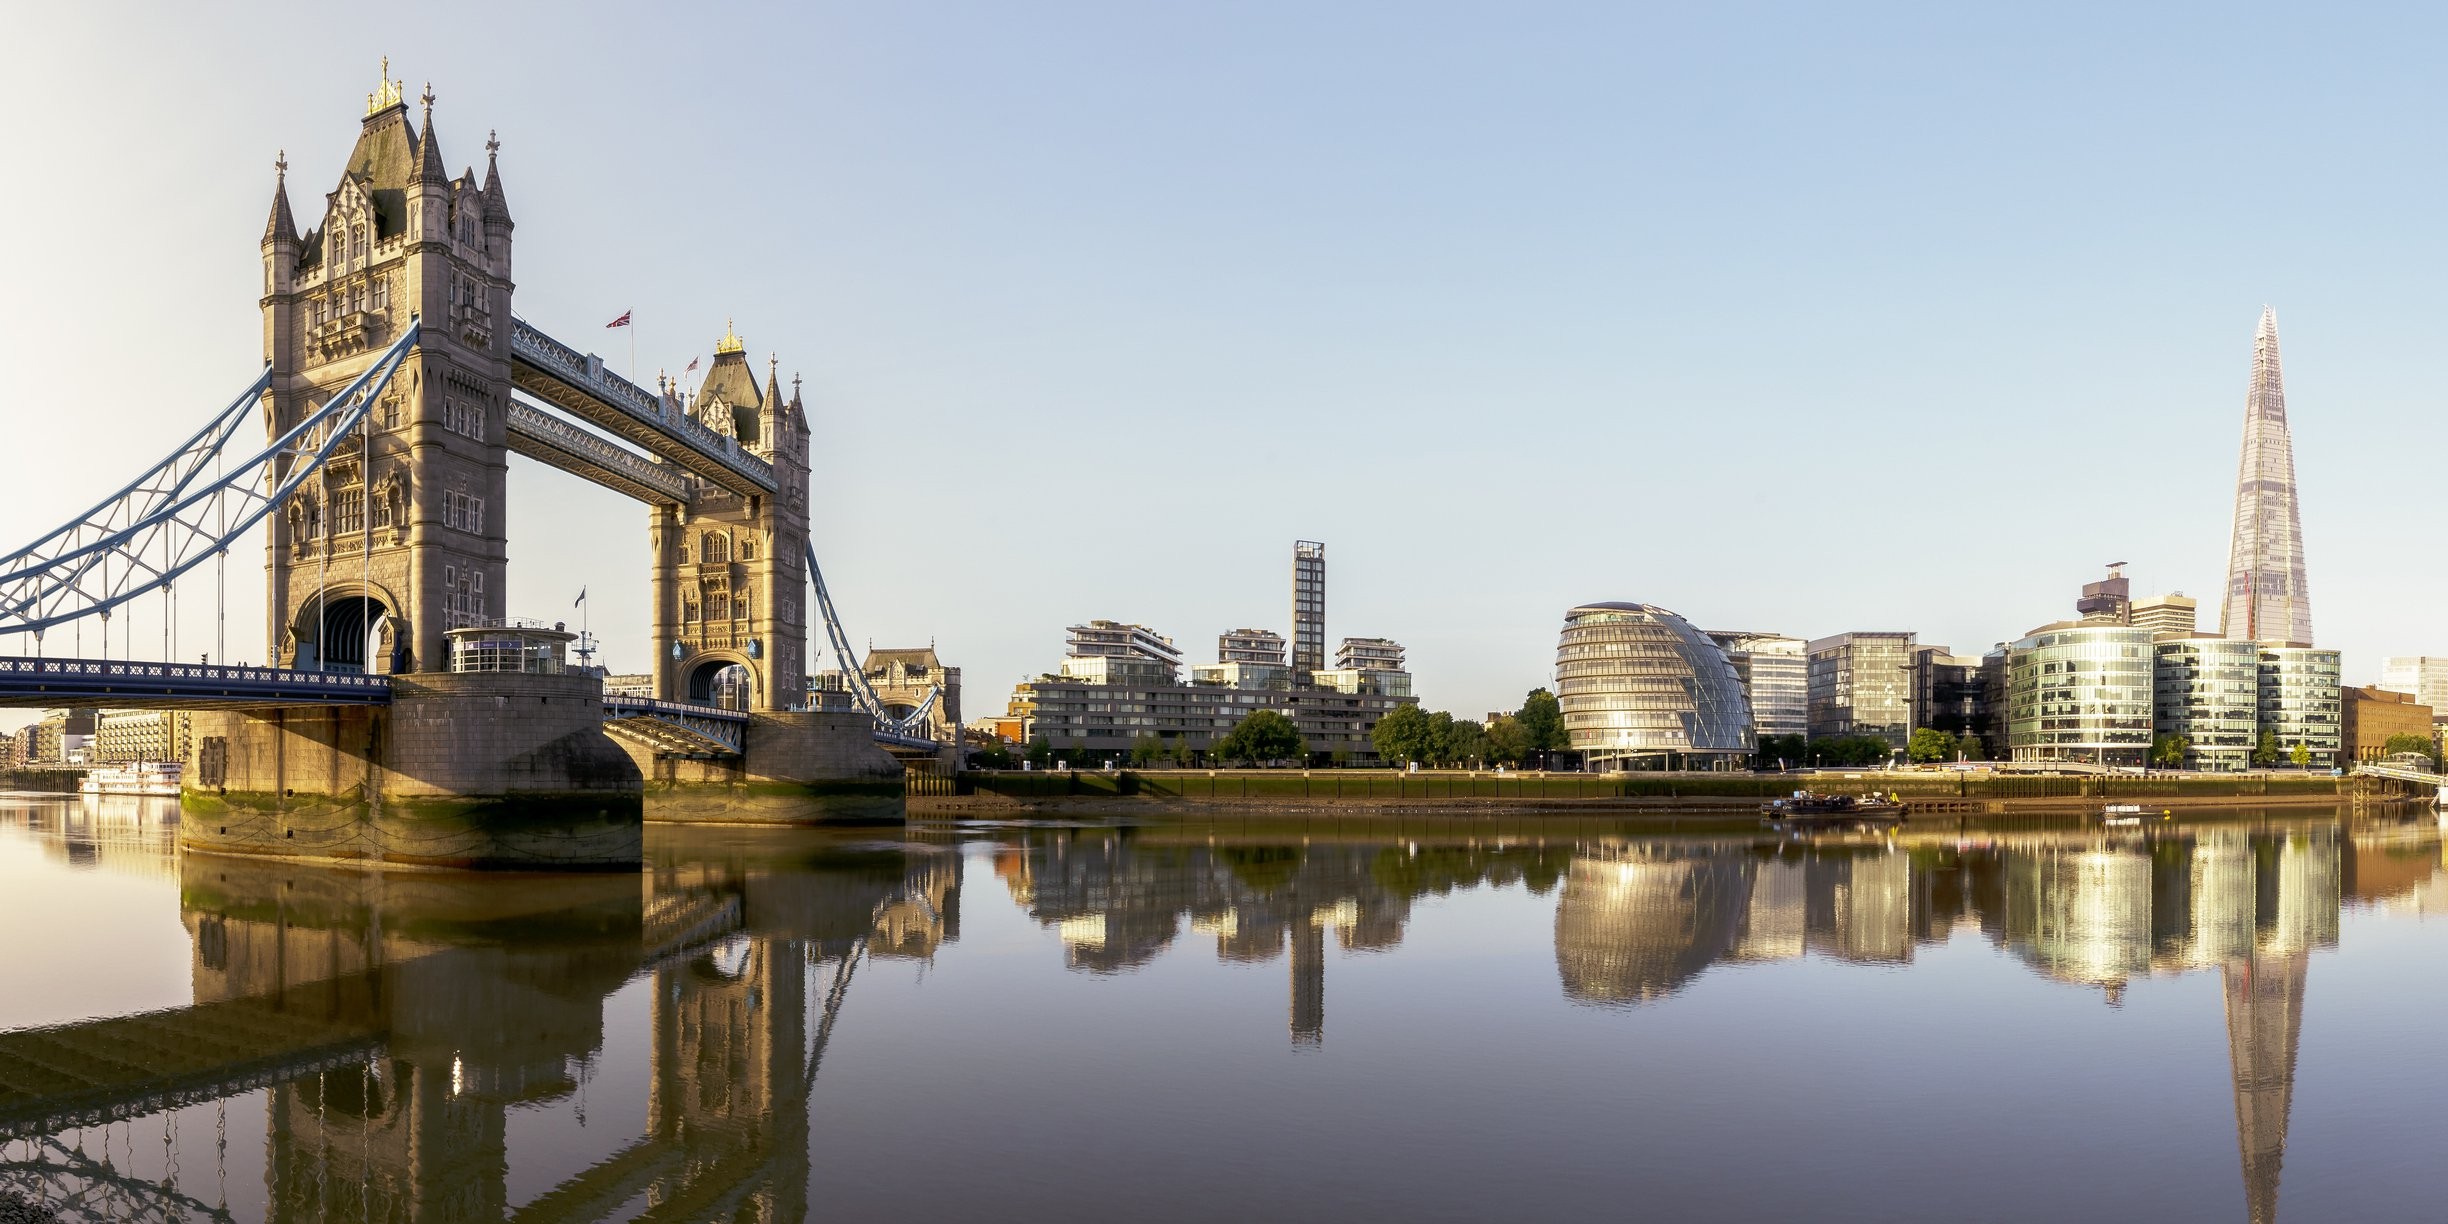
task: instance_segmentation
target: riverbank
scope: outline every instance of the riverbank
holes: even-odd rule
[[[1814,775],[1684,774],[1608,775],[1467,772],[1223,770],[1215,771],[1060,771],[970,774],[913,781],[908,803],[912,817],[947,819],[1090,818],[1165,819],[1169,811],[1185,817],[1223,807],[1290,815],[1442,814],[1464,816],[1547,814],[1616,819],[1654,817],[1680,822],[1705,819],[1733,823],[1755,821],[1761,803],[1805,788],[1839,793],[1873,791],[1896,794],[1915,818],[2082,813],[2109,803],[2133,803],[2169,811],[2237,807],[2320,808],[2389,796],[2356,779],[2301,774],[2191,775],[2047,775],[1832,772]]]

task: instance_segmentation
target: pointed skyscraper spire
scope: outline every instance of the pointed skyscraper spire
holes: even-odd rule
[[[285,189],[286,158],[284,149],[276,161],[276,190],[263,240],[266,244],[277,241],[295,243],[299,238]]]
[[[2231,555],[2221,620],[2221,635],[2225,638],[2311,645],[2313,638],[2290,431],[2286,409],[2274,309],[2265,308],[2256,334],[2231,537]]]

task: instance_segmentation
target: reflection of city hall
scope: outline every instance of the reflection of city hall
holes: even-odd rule
[[[1956,929],[1974,928],[2048,978],[2101,989],[2112,1004],[2135,976],[2215,969],[2222,975],[2240,1153],[2252,1220],[2274,1219],[2310,951],[2337,944],[2342,900],[2436,893],[2437,844],[2395,860],[2381,847],[2355,847],[2332,825],[2272,830],[2212,826],[2161,837],[2074,834],[2007,837],[1975,849],[1946,844],[1812,849],[1724,844],[1625,843],[1581,849],[1569,870],[1556,913],[1556,956],[1566,995],[1580,1002],[1633,1006],[1677,993],[1714,963],[1787,960],[1811,953],[1870,964],[1910,961],[1917,945],[1946,941]]]
[[[267,1186],[271,1220],[799,1219],[809,1210],[809,1103],[817,1069],[857,964],[865,956],[927,956],[958,932],[958,871],[952,856],[878,852],[832,860],[663,852],[643,894],[635,877],[569,876],[508,883],[473,877],[377,874],[192,856],[176,861],[194,961],[193,1007],[0,1036],[0,1138],[46,1134],[269,1087]],[[642,973],[652,977],[652,1058],[646,1132],[514,1212],[509,1197],[509,1111],[575,1094],[604,1043],[606,998]],[[22,1082],[32,1052],[50,1064],[44,1084]]]
[[[1553,943],[1564,995],[1579,1004],[1640,1005],[1677,993],[1714,964],[1791,960],[1812,954],[1864,964],[1909,963],[1917,948],[1974,929],[2048,978],[2098,989],[2114,1004],[2135,976],[2214,969],[2222,975],[2240,1152],[2252,1220],[2274,1218],[2310,951],[2335,944],[2345,900],[2448,907],[2437,843],[2350,842],[2335,825],[2252,828],[2234,825],[2145,837],[2083,833],[2016,835],[1983,843],[1812,847],[1734,842],[1612,840],[1556,849],[1530,845],[1220,845],[1168,843],[1101,830],[1048,832],[999,851],[997,871],[1030,917],[1059,933],[1072,968],[1105,974],[1144,966],[1188,930],[1213,937],[1219,959],[1254,963],[1288,956],[1289,1029],[1296,1046],[1323,1041],[1326,930],[1345,951],[1380,951],[1399,945],[1415,897],[1459,887],[1520,882],[1543,894],[1561,880]]]

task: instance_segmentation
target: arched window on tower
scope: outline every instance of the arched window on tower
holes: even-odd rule
[[[351,260],[364,260],[367,254],[367,242],[366,227],[361,221],[351,226],[350,256]]]
[[[756,553],[756,541],[754,536],[744,536],[739,540],[738,553],[740,561],[751,561],[755,559]]]
[[[730,537],[724,534],[708,531],[703,538],[703,547],[704,561],[711,564],[724,564],[730,562]]]

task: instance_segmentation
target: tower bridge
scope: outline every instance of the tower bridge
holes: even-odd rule
[[[942,750],[932,702],[880,701],[853,657],[809,540],[810,429],[798,378],[785,391],[776,356],[757,371],[738,332],[728,326],[700,383],[641,386],[514,312],[515,231],[497,138],[484,142],[485,170],[449,169],[429,87],[412,107],[400,83],[386,80],[369,99],[341,176],[302,226],[279,160],[261,241],[262,373],[169,456],[85,514],[0,560],[0,659],[0,705],[82,702],[198,708],[201,768],[190,780],[191,844],[211,849],[469,865],[634,864],[637,817],[784,822],[897,814],[901,767],[883,748],[921,756]],[[568,665],[565,630],[510,619],[508,455],[521,454],[644,505],[653,701],[605,703],[595,676]],[[232,544],[263,529],[267,665],[231,667],[225,636],[196,664],[178,663],[176,600],[205,582],[223,599]],[[820,618],[850,690],[811,690],[810,616]],[[155,659],[133,639],[138,602],[162,608],[163,643]],[[503,830],[509,810],[558,813],[534,828]],[[261,449],[241,440],[252,417],[269,435]],[[62,630],[74,630],[69,659],[50,657]],[[561,820],[576,840],[539,833]]]

